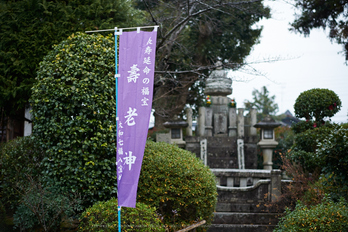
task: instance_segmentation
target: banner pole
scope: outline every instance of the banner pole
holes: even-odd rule
[[[118,108],[118,76],[119,78],[118,69],[118,59],[117,36],[117,27],[114,28],[115,32],[115,70],[115,84],[116,94],[115,98],[116,104],[116,138],[117,140],[118,126],[118,116],[117,112]],[[122,207],[118,206],[118,231],[121,232],[121,208]],[[116,175],[117,173],[117,161],[116,163]],[[116,161],[117,159],[117,151],[116,152]],[[116,148],[117,149],[117,145]]]
[[[116,139],[117,137],[117,130],[118,124],[117,126],[118,117],[117,113],[118,107],[118,76],[119,78],[118,69],[118,56],[117,37],[117,27],[115,27],[115,35],[114,33],[115,39],[115,82],[116,94],[115,98],[116,104]]]
[[[153,26],[149,26],[135,27],[123,28],[119,28],[119,30],[131,30],[139,28],[155,28],[153,29],[157,31],[157,29],[159,26],[160,25],[155,25]],[[85,31],[85,33],[91,33],[100,32],[113,31],[116,29],[103,29],[101,30]]]

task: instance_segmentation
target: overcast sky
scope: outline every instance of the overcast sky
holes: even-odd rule
[[[286,60],[269,63],[263,63],[251,65],[266,76],[262,76],[248,75],[247,73],[238,71],[228,73],[233,80],[232,87],[234,92],[229,96],[236,99],[237,107],[244,107],[243,101],[247,100],[252,100],[252,93],[253,89],[261,90],[261,86],[266,86],[269,91],[271,96],[276,95],[275,101],[279,106],[279,113],[284,113],[287,109],[294,115],[293,105],[301,92],[314,88],[326,88],[332,90],[338,95],[342,102],[342,109],[331,119],[335,122],[348,122],[348,66],[346,66],[342,51],[342,46],[331,42],[327,36],[328,32],[321,29],[313,30],[308,38],[289,31],[289,23],[293,22],[295,10],[291,5],[283,1],[278,1],[273,2],[269,1],[264,2],[271,8],[272,18],[263,21],[258,25],[263,25],[263,29],[259,44],[255,46],[247,60],[249,62],[255,62],[274,57],[279,57]]]

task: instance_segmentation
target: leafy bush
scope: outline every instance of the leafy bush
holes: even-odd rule
[[[315,119],[316,122],[320,122],[326,117],[331,117],[335,115],[339,111],[341,107],[341,101],[337,95],[332,90],[315,88],[305,91],[300,94],[296,100],[294,107],[296,117],[300,118],[304,117],[305,119],[310,120]]]
[[[288,155],[293,163],[296,163],[300,165],[305,173],[311,173],[320,171],[322,167],[321,165],[325,162],[325,160],[315,155],[316,154],[312,152],[308,152],[301,150],[296,151],[292,150]]]
[[[338,127],[333,129],[323,142],[319,144],[316,155],[321,158],[325,160],[325,164],[322,170],[324,174],[328,175],[333,174],[332,178],[334,178],[336,182],[340,183],[345,197],[348,199],[348,171],[347,173],[348,167],[348,129],[342,127]]]
[[[326,124],[325,126],[308,130],[295,135],[295,143],[288,155],[292,162],[301,164],[305,172],[314,172],[319,170],[322,173],[330,177],[330,181],[334,181],[338,183],[341,183],[343,196],[348,197],[348,175],[346,170],[348,169],[348,143],[347,139],[348,135],[348,129],[345,128],[336,124]]]
[[[118,208],[117,199],[113,198],[111,200],[104,202],[97,202],[91,207],[87,209],[82,213],[81,217],[81,222],[79,227],[79,231],[118,231]],[[163,225],[155,212],[155,208],[149,207],[148,205],[141,203],[137,203],[135,208],[130,208],[126,207],[121,209],[121,225],[122,231],[126,232],[151,231],[158,232],[165,231],[164,225]]]
[[[291,129],[293,130],[295,134],[298,134],[310,129],[313,129],[314,127],[314,122],[311,120],[305,120],[307,121],[302,121],[295,123],[297,124],[292,125]]]
[[[301,199],[302,202],[307,205],[315,205],[321,203],[322,199],[326,196],[324,195],[329,195],[332,200],[337,201],[345,194],[342,194],[345,189],[346,193],[346,197],[347,195],[347,188],[346,186],[342,186],[342,184],[341,180],[337,179],[333,174],[321,174],[316,182],[312,183],[309,184],[309,188],[306,191]]]
[[[317,153],[318,148],[332,132],[333,128],[340,128],[337,124],[326,123],[325,126],[309,129],[301,133],[295,134],[295,143],[292,148],[289,154],[293,162],[299,162],[306,172],[313,172],[317,169],[321,170],[326,164],[326,157]]]
[[[295,135],[295,146],[297,150],[302,150],[308,152],[315,152],[318,146],[318,143],[321,143],[331,132],[333,128],[333,126],[326,126],[324,127],[314,128]]]
[[[275,232],[310,231],[325,231],[329,232],[334,231],[348,231],[348,216],[347,203],[343,199],[336,203],[332,201],[329,197],[325,197],[322,202],[323,203],[310,207],[308,207],[299,201],[296,206],[295,210],[291,212],[288,208],[286,211],[286,214],[281,220],[278,224],[278,227],[274,230]]]
[[[341,127],[337,127],[331,131],[331,133],[327,136],[323,142],[319,143],[319,147],[317,150],[317,155],[326,158],[326,168],[323,170],[327,173],[333,172],[337,175],[341,176],[343,180],[344,179],[348,180],[348,171],[347,173],[348,167],[348,129],[343,128]]]
[[[89,205],[96,201],[110,199],[110,195],[116,194],[115,155],[116,151],[115,142],[116,119],[115,114],[114,62],[114,42],[112,38],[99,35],[90,35],[79,33],[70,37],[56,46],[44,59],[40,64],[37,77],[37,82],[32,89],[33,93],[30,102],[33,108],[34,128],[34,133],[39,145],[43,148],[47,155],[43,160],[44,175],[53,180],[53,182],[67,190],[78,191],[84,196]]]
[[[21,199],[21,203],[18,207],[13,217],[15,226],[21,229],[21,231],[40,227],[45,231],[50,231],[57,230],[60,226],[63,217],[70,218],[80,209],[81,199],[77,194],[70,194],[62,192],[56,186],[48,187],[44,187],[41,183],[29,178],[29,184],[22,189],[24,193]]]
[[[176,146],[165,143],[156,143],[149,140],[146,145],[145,151],[138,189],[138,200],[152,206],[157,208],[157,212],[163,217],[163,221],[170,231],[175,231],[200,220],[206,220],[209,225],[211,222],[217,199],[217,194],[215,177],[211,171],[193,154]],[[203,227],[198,229],[204,230]]]
[[[28,182],[28,176],[33,177],[37,177],[41,175],[42,167],[41,162],[44,157],[44,153],[41,149],[36,142],[35,138],[31,136],[26,137],[18,138],[9,142],[5,144],[1,147],[0,153],[1,191],[1,199],[8,208],[9,206],[14,207],[18,204],[20,199],[19,188],[22,186],[26,186]]]
[[[291,128],[285,126],[281,126],[274,129],[275,133],[275,138],[278,143],[278,144],[274,150],[272,159],[273,163],[273,169],[280,169],[283,163],[281,157],[282,155],[287,153],[293,145],[294,141],[294,133],[291,129]],[[259,167],[263,168],[263,165]]]
[[[295,205],[298,200],[303,200],[304,195],[306,194],[308,190],[312,188],[313,184],[318,180],[320,172],[317,170],[313,173],[309,173],[303,169],[303,168],[298,162],[294,162],[293,159],[289,159],[289,154],[281,154],[282,164],[283,162],[282,168],[286,171],[286,175],[293,180],[284,186],[284,191],[282,191],[282,202],[281,202],[284,206],[289,208],[294,209]],[[279,202],[276,204],[279,205]]]

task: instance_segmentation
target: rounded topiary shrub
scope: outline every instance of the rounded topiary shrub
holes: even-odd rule
[[[114,69],[115,64],[114,57],[114,42],[112,38],[98,35],[79,34],[71,35],[68,39],[55,46],[51,52],[46,56],[40,64],[37,76],[37,82],[33,87],[30,101],[33,110],[34,134],[39,144],[47,154],[43,161],[44,175],[53,180],[56,185],[62,186],[68,190],[77,191],[82,194],[88,205],[100,200],[109,200],[112,194],[116,194],[115,156],[116,152],[116,141]]]
[[[330,198],[324,197],[323,201],[319,204],[311,207],[308,207],[300,202],[298,202],[296,206],[294,211],[286,210],[286,215],[279,221],[277,228],[273,231],[278,232],[308,231],[325,231],[329,232],[334,231],[341,231],[343,232],[348,231],[348,216],[347,203],[343,200],[337,203],[333,202]]]
[[[303,118],[303,117],[308,120],[314,119],[315,121],[320,122],[326,117],[331,117],[335,115],[339,111],[341,107],[341,101],[335,92],[331,90],[315,88],[305,91],[300,94],[296,100],[294,107],[296,117]]]
[[[0,147],[0,170],[1,174],[0,179],[0,189],[1,201],[8,207],[15,208],[19,203],[21,196],[23,193],[22,189],[26,187],[28,183],[28,178],[32,178],[37,179],[41,175],[42,169],[41,162],[45,156],[43,151],[36,142],[35,138],[31,136],[27,136],[10,141]]]
[[[193,154],[176,146],[165,143],[156,143],[149,140],[146,145],[138,189],[138,201],[148,204],[157,208],[157,212],[161,215],[165,224],[170,231],[175,231],[201,220],[206,220],[209,225],[211,222],[217,199],[217,194],[215,178],[214,174]],[[198,229],[202,231],[207,228],[203,227]]]
[[[316,127],[314,127],[314,122],[311,120],[307,120],[305,121],[300,121],[292,125],[291,128],[294,133],[297,134],[301,133],[307,130],[310,130]]]
[[[92,207],[86,209],[82,214],[80,218],[81,222],[78,231],[118,231],[118,208],[117,199],[113,198],[111,200],[104,202],[99,202],[95,203]],[[122,208],[121,213],[121,227],[122,231],[127,232],[146,232],[150,231],[157,232],[164,232],[165,228],[158,216],[155,212],[155,208],[154,208],[142,203],[137,203],[135,208],[130,208],[126,207]]]

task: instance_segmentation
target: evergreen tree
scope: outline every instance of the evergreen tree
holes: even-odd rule
[[[266,115],[275,115],[278,111],[278,105],[275,101],[275,95],[271,96],[270,96],[269,92],[266,87],[267,86],[263,86],[260,91],[255,89],[252,91],[253,101],[248,101],[248,100],[244,102],[246,109],[255,108],[257,109],[258,113],[257,117],[258,121],[262,120]]]
[[[158,35],[155,84],[153,109],[155,109],[156,127],[161,127],[163,122],[181,113],[186,104],[193,105],[196,110],[203,97],[204,81],[211,71],[217,68],[216,62],[221,61],[221,68],[228,69],[237,69],[243,65],[245,57],[249,54],[253,45],[257,43],[262,29],[253,27],[253,25],[263,18],[269,16],[269,9],[264,6],[261,0],[234,1],[230,0],[216,1],[209,0],[199,1],[185,1],[181,0],[169,1],[143,0],[138,2],[138,7],[149,12],[149,24],[154,23],[160,26]]]
[[[57,44],[73,33],[78,31],[82,32],[89,30],[112,28],[116,26],[135,26],[142,20],[143,16],[141,11],[132,8],[132,1],[92,0],[81,1],[77,0],[66,1],[62,0],[53,1],[39,0],[30,0],[8,1],[0,0],[0,109],[3,108],[6,116],[13,115],[17,109],[23,108],[27,103],[31,93],[31,88],[35,82],[36,73],[39,63],[48,52],[52,49],[52,45]]]
[[[297,18],[292,24],[292,29],[297,32],[304,34],[305,36],[309,36],[311,30],[317,28],[322,28],[324,29],[329,28],[329,36],[331,40],[335,40],[338,44],[342,44],[344,48],[345,56],[346,60],[348,60],[348,14],[348,0],[296,0],[295,6],[301,10],[301,14]]]

